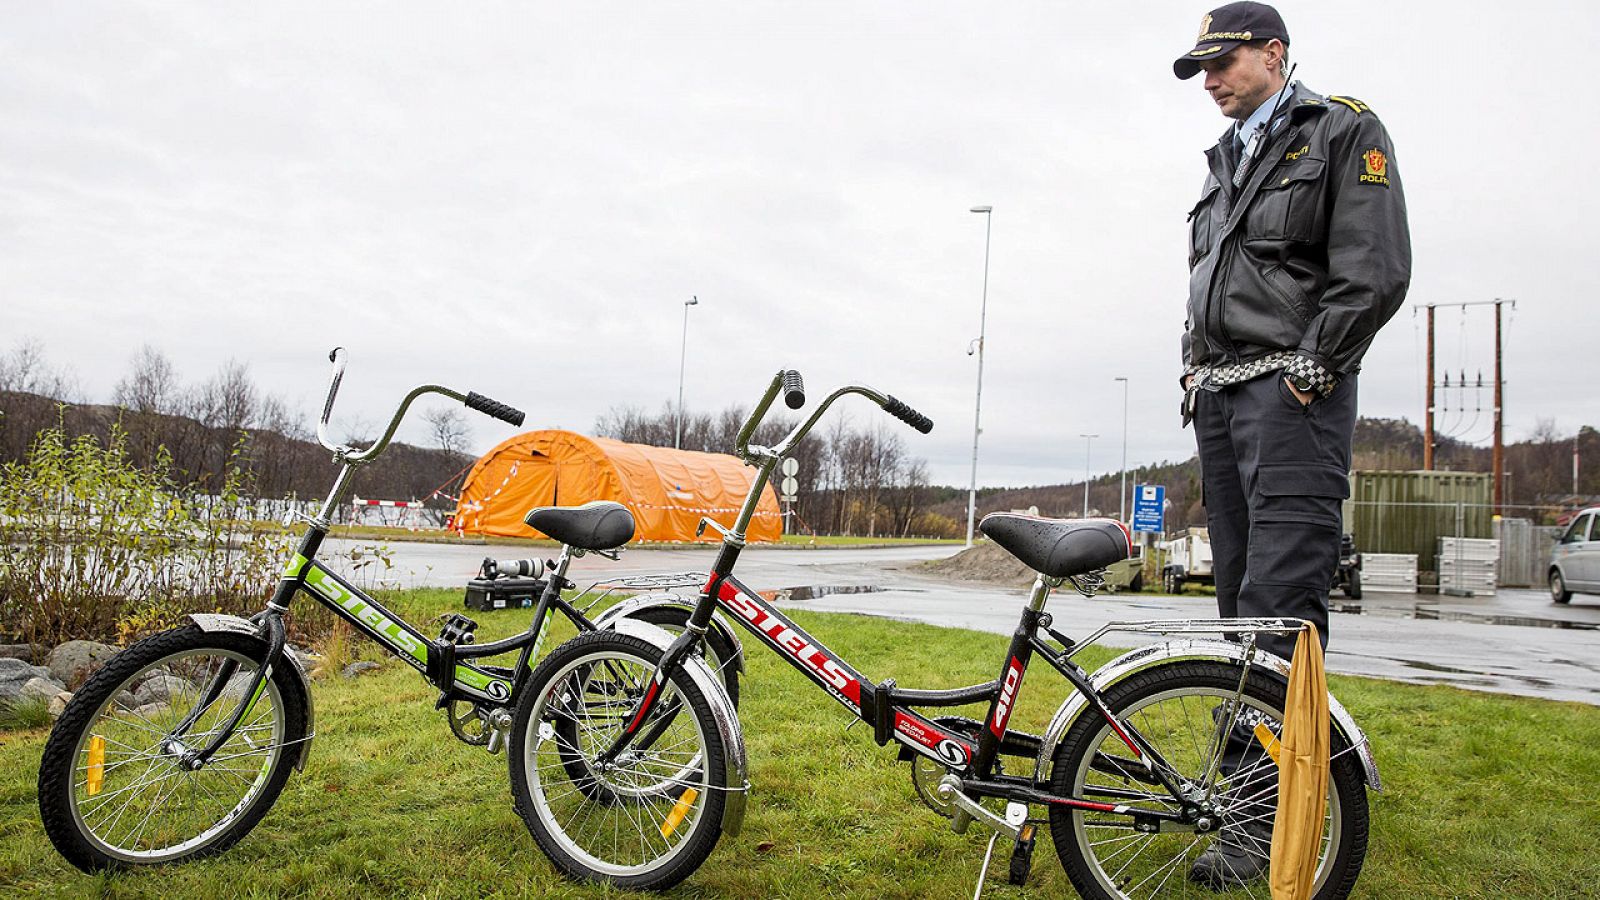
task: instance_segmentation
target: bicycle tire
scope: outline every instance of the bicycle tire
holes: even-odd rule
[[[206,632],[191,624],[146,638],[116,655],[74,695],[50,734],[39,768],[38,797],[41,819],[49,839],[63,857],[84,873],[181,862],[223,852],[249,833],[273,805],[291,773],[292,749],[306,738],[308,702],[299,679],[286,669],[290,661],[275,667],[239,728],[201,770],[189,772],[176,763],[182,747],[199,748],[209,737],[207,730],[226,723],[268,647],[254,636],[228,632]],[[238,664],[222,695],[209,706],[177,746],[165,742],[200,697],[205,681],[228,660]],[[174,680],[162,683],[170,702],[131,707],[132,688],[158,675]],[[153,803],[133,831],[117,836],[124,818],[141,800]],[[138,735],[138,745],[121,739]]]
[[[1150,835],[1130,829],[1131,819],[1052,806],[1050,813],[1052,838],[1066,873],[1081,896],[1098,900],[1232,896],[1263,897],[1269,894],[1267,876],[1222,888],[1187,880],[1187,869],[1216,836],[1180,831]],[[1180,661],[1161,664],[1107,689],[1104,700],[1120,722],[1131,722],[1184,777],[1201,783],[1215,732],[1214,709],[1237,692],[1243,673],[1239,665],[1217,661]],[[1365,859],[1369,822],[1365,784],[1358,758],[1336,730],[1331,731],[1329,793],[1323,839],[1313,896],[1318,900],[1340,900],[1350,894]],[[1116,760],[1128,752],[1104,719],[1090,708],[1071,726],[1053,758],[1051,789],[1054,794],[1095,799],[1095,786],[1126,790],[1153,783]],[[1270,726],[1282,722],[1285,683],[1257,669],[1244,684],[1245,708],[1260,712]],[[1222,820],[1260,818],[1263,800],[1241,784]],[[1119,797],[1118,802],[1177,808],[1163,788],[1152,786],[1146,802]],[[1234,774],[1236,783],[1252,780],[1276,789],[1257,774]],[[1266,773],[1271,762],[1261,753],[1252,767]],[[1227,797],[1220,785],[1230,777],[1219,772],[1213,779],[1218,792]]]
[[[580,635],[557,648],[538,667],[518,703],[511,727],[509,763],[514,805],[542,851],[566,877],[635,889],[661,890],[681,882],[701,865],[720,837],[725,801],[725,749],[709,702],[684,670],[668,678],[641,735],[665,719],[665,730],[648,746],[630,747],[624,763],[601,775],[592,757],[609,745],[648,684],[663,651],[652,643],[630,635],[601,631]],[[576,738],[559,736],[553,721],[564,716],[582,720]],[[625,698],[615,697],[617,683],[627,688]],[[575,767],[561,751],[582,757]],[[603,707],[602,715],[590,716],[590,705]],[[615,681],[593,687],[594,676]],[[590,690],[600,695],[590,704]]]

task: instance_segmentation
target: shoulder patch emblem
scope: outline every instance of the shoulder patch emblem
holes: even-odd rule
[[[1390,184],[1387,175],[1387,158],[1381,149],[1374,147],[1364,152],[1361,157],[1363,166],[1358,179],[1359,183],[1381,185],[1386,187]]]
[[[1329,95],[1327,99],[1331,101],[1339,103],[1351,109],[1358,114],[1370,112],[1370,108],[1365,103],[1354,98],[1334,95]]]

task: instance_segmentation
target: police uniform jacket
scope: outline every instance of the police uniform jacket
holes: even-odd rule
[[[1411,254],[1403,193],[1386,129],[1365,104],[1349,98],[1320,96],[1296,84],[1274,119],[1274,127],[1252,157],[1240,186],[1233,187],[1237,162],[1232,129],[1207,154],[1209,169],[1200,200],[1190,213],[1190,287],[1182,352],[1187,371],[1247,371],[1253,366],[1305,375],[1319,393],[1330,393],[1341,375],[1355,373],[1376,332],[1401,306],[1410,280]]]

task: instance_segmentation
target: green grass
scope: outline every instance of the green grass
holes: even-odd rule
[[[24,730],[48,727],[51,721],[48,705],[49,701],[39,697],[17,698],[7,703],[0,703],[0,729],[13,730]]]
[[[34,783],[45,730],[0,733],[0,895],[143,897],[337,897],[383,895],[438,897],[603,897],[616,893],[569,884],[555,875],[511,809],[505,759],[456,743],[432,705],[434,693],[412,670],[395,663],[353,682],[335,676],[315,683],[318,734],[307,771],[292,778],[277,806],[248,838],[220,858],[162,870],[94,879],[77,873],[52,852],[38,821]],[[1600,708],[1336,676],[1332,688],[1375,740],[1386,792],[1374,796],[1372,846],[1356,896],[1370,898],[1560,898],[1593,896],[1600,881],[1600,775]],[[752,641],[742,712],[754,786],[743,834],[723,839],[701,870],[672,894],[687,897],[846,896],[970,897],[986,840],[977,829],[959,836],[913,798],[906,765],[872,743],[866,725],[850,729],[844,710]],[[955,686],[995,677],[1004,637],[852,616],[796,613],[795,619],[871,676],[917,687]],[[997,859],[984,894],[991,897],[1074,896],[1045,837],[1026,890],[1004,884],[1004,857]],[[1063,697],[1062,684],[1040,666],[1025,686],[1013,726],[1037,732]],[[389,599],[415,621],[460,608],[456,591],[415,591]],[[520,632],[527,611],[477,614],[483,639]]]

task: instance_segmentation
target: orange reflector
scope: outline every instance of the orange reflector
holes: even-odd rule
[[[660,832],[664,838],[670,837],[682,821],[698,796],[698,791],[693,788],[688,788],[675,803],[667,818],[660,827]]]
[[[104,737],[93,735],[88,745],[87,793],[90,797],[96,795],[101,791],[103,784],[105,745]]]
[[[1279,765],[1280,743],[1277,737],[1265,723],[1258,723],[1254,729],[1255,737],[1262,745],[1274,763]]]

